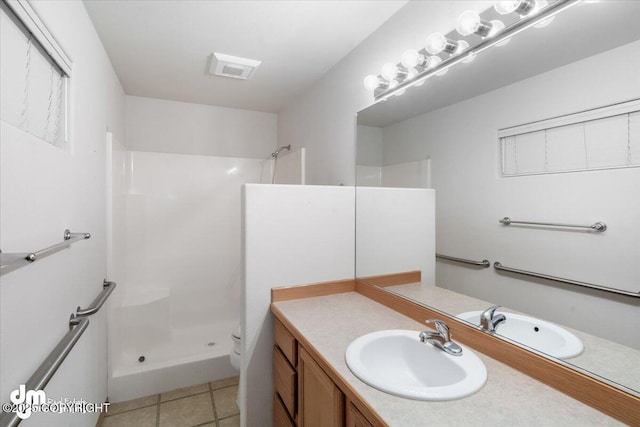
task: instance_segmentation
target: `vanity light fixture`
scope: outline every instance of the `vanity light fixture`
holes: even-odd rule
[[[477,35],[482,38],[475,43],[465,40],[454,40],[441,33],[433,33],[426,39],[424,50],[408,50],[403,54],[401,63],[397,64],[389,63],[384,65],[381,75],[371,75],[366,77],[364,81],[365,88],[373,92],[375,100],[385,100],[392,95],[401,95],[408,87],[422,85],[426,80],[434,75],[441,76],[450,68],[461,62],[470,62],[481,52],[493,46],[506,44],[515,35],[532,27],[542,27],[548,25],[556,15],[583,1],[581,0],[557,0],[551,3],[546,0],[517,0],[515,1],[498,1],[494,3],[494,12],[503,15],[514,13],[519,14],[519,19],[508,27],[500,20],[483,20],[478,13],[471,11],[464,12],[457,21],[456,29],[463,37]],[[443,54],[448,56],[444,59]]]

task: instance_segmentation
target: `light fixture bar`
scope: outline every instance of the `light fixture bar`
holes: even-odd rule
[[[489,48],[502,42],[527,29],[560,13],[581,2],[583,0],[559,0],[548,5],[538,13],[532,16],[525,16],[500,32],[494,37],[484,39],[471,48],[467,49],[462,53],[443,60],[435,67],[423,71],[416,75],[413,79],[404,81],[391,89],[379,88],[375,90],[374,95],[375,100],[385,99],[414,85],[436,74],[446,70],[459,63]]]

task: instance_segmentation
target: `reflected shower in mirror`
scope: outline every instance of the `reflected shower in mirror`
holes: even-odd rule
[[[356,274],[360,277],[420,270],[421,278],[384,288],[454,316],[499,305],[508,325],[511,312],[557,325],[579,338],[585,348],[580,354],[563,357],[564,362],[593,374],[635,394],[640,394],[640,263],[640,52],[640,2],[613,1],[583,2],[556,16],[554,22],[543,29],[530,29],[514,36],[509,44],[484,51],[470,64],[457,64],[444,76],[431,76],[421,87],[410,87],[400,96],[392,96],[358,113],[357,120]],[[393,229],[422,208],[422,222],[435,220],[435,228],[415,222],[402,231],[402,239],[387,237],[383,245],[379,242],[385,219]],[[399,188],[425,192],[425,206],[411,205],[391,194]],[[494,268],[494,264],[511,269],[542,274],[542,278]],[[607,230],[575,227],[571,226],[604,223]],[[572,284],[574,282],[616,289],[619,293]],[[535,343],[522,339],[522,343],[540,352]],[[474,260],[477,266],[446,257]],[[498,221],[506,217],[513,219],[510,225]],[[519,224],[515,221],[538,222],[543,224]],[[545,275],[568,280],[555,281]],[[422,231],[411,234],[412,226]],[[483,260],[492,261],[488,269]]]

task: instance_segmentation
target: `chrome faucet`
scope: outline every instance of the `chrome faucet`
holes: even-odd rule
[[[500,306],[495,305],[490,307],[481,314],[480,319],[480,328],[490,333],[494,333],[499,325],[506,322],[506,318],[504,314],[495,314],[495,312]]]
[[[424,331],[419,334],[420,341],[424,343],[429,343],[451,355],[458,356],[462,356],[462,348],[456,343],[451,340],[451,336],[448,325],[443,321],[435,319],[425,321],[428,324],[434,324],[435,326],[436,332]]]

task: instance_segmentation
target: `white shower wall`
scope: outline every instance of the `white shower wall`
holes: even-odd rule
[[[128,157],[127,234],[127,260],[126,271],[127,281],[133,284],[128,290],[130,296],[151,289],[166,289],[172,295],[171,322],[173,327],[182,328],[194,324],[208,323],[224,314],[237,316],[239,308],[240,258],[240,185],[249,182],[260,182],[261,160],[249,159],[139,152],[129,152]]]
[[[264,161],[257,159],[127,151],[118,151],[116,143],[112,164],[113,208],[111,223],[113,227],[113,276],[120,279],[111,303],[110,388],[109,396],[114,402],[168,389],[185,386],[198,380],[202,382],[234,374],[227,357],[231,346],[230,334],[240,320],[240,230],[241,186],[246,183],[259,182]],[[177,366],[201,362],[206,360],[216,361],[197,367],[202,370],[197,380],[185,374],[174,374],[172,370]],[[118,251],[126,254],[123,263]],[[137,361],[140,356],[145,356],[144,362]]]

